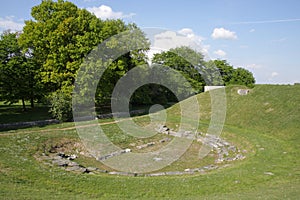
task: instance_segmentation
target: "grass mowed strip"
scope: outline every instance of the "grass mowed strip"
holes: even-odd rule
[[[41,151],[41,145],[53,140],[53,144],[62,140],[78,141],[79,139],[73,123],[69,123],[44,127],[19,130],[12,132],[1,132],[0,137],[0,197],[4,199],[132,199],[268,199],[297,199],[300,195],[300,163],[299,159],[300,151],[300,140],[299,125],[300,113],[295,106],[299,104],[299,88],[292,86],[257,86],[246,96],[240,96],[236,94],[237,87],[227,88],[227,114],[226,125],[221,136],[242,149],[247,151],[246,159],[233,162],[227,167],[213,170],[203,174],[172,176],[148,177],[132,177],[103,174],[93,175],[68,172],[61,168],[47,165],[35,158]],[[112,138],[116,144],[125,147],[135,141],[131,136],[122,136],[115,124],[107,124],[102,127],[110,132]],[[200,125],[205,131],[209,115],[209,93],[200,94],[198,98],[202,108],[204,122]],[[172,114],[172,110],[177,108],[172,106],[167,112],[171,115],[168,127],[177,124],[177,116]],[[185,165],[183,156],[181,161],[167,167],[174,168]],[[93,162],[83,158],[78,159],[83,164],[89,164]],[[140,123],[146,123],[148,120],[141,120]],[[194,158],[190,154],[186,158]],[[185,162],[189,165],[189,159]]]

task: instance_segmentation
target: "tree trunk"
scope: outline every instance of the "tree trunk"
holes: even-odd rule
[[[26,111],[25,101],[23,97],[22,100],[23,111]]]
[[[31,108],[34,108],[34,100],[32,96],[30,100]]]

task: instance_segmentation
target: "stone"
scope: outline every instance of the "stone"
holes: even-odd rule
[[[131,149],[127,148],[125,149],[125,153],[127,153],[131,152]]]
[[[149,142],[151,143],[147,143],[148,148],[150,146],[156,145],[155,144],[155,142]]]
[[[69,161],[68,166],[72,167],[75,166],[79,166],[79,164],[75,162],[70,162]]]
[[[78,166],[74,166],[72,167],[68,167],[67,166],[66,171],[71,171],[85,173],[87,172],[86,168]]]
[[[68,162],[64,160],[60,159],[58,160],[53,160],[52,163],[62,167],[64,167],[68,166]]]
[[[121,172],[111,171],[113,172],[108,172],[108,174],[112,175],[116,175],[131,176],[137,176],[137,174],[135,173],[125,172]]]
[[[152,159],[155,161],[161,161],[162,159],[163,158],[155,157]]]
[[[162,143],[166,142],[170,140],[170,138],[165,138],[163,139],[162,139],[158,142]]]
[[[242,160],[246,157],[241,154],[238,154],[234,157],[238,160]]]
[[[236,147],[232,146],[229,146],[228,149],[229,150],[233,152],[236,152]]]
[[[246,95],[251,91],[248,89],[238,89],[237,93],[240,95]]]
[[[148,176],[163,176],[167,174],[164,172],[158,172],[160,173],[156,173],[148,174]]]
[[[209,166],[204,166],[203,169],[206,170],[211,170],[219,168],[217,167],[219,166],[211,165],[207,165]]]
[[[69,155],[68,158],[70,160],[75,160],[77,157],[77,155],[73,154],[71,155]]]
[[[56,155],[63,158],[67,157],[66,156],[64,152],[60,152]]]
[[[177,132],[173,131],[170,131],[167,133],[173,136],[177,136]]]
[[[273,176],[275,174],[271,172],[264,172],[265,175],[268,175]]]
[[[147,147],[147,144],[145,144],[137,146],[137,149],[142,149]]]
[[[172,171],[174,172],[171,171],[169,172],[165,172],[166,175],[182,175],[185,173],[178,171]]]
[[[98,170],[98,168],[94,167],[88,167],[85,169],[89,172],[93,172]]]
[[[129,146],[135,147],[137,145],[134,143],[130,143]]]
[[[59,156],[53,156],[52,159],[55,160],[61,160],[63,158]]]

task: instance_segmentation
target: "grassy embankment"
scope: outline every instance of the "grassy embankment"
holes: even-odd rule
[[[293,86],[258,85],[246,96],[240,96],[236,94],[237,87],[226,88],[227,98],[227,114],[225,126],[221,136],[247,152],[246,159],[234,162],[229,167],[215,170],[204,174],[177,176],[145,177],[137,177],[115,176],[104,174],[100,175],[78,174],[67,172],[61,168],[48,166],[38,161],[35,156],[41,153],[41,145],[59,142],[63,138],[69,140],[78,140],[78,136],[73,127],[73,123],[68,123],[43,127],[1,132],[0,141],[0,198],[5,199],[116,199],[228,199],[297,199],[300,195],[300,163],[299,159],[300,151],[300,86]],[[110,138],[117,144],[124,148],[132,142],[140,142],[129,136],[124,136],[115,124],[108,124],[101,126],[111,133]],[[199,129],[205,132],[210,116],[210,97],[208,93],[198,95],[201,111],[201,121]],[[189,154],[185,154],[180,160],[167,168],[174,169],[186,167],[196,163],[189,163],[195,158],[191,155],[197,151],[190,150]],[[170,128],[178,122],[178,107],[174,106],[168,110],[168,124]],[[147,117],[136,119],[139,123],[147,123]],[[91,162],[87,159],[79,158],[82,163]],[[210,162],[209,157],[202,162]],[[185,158],[191,156],[190,160]]]

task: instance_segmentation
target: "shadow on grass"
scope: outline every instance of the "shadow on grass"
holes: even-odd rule
[[[49,112],[49,107],[46,105],[42,105],[40,104],[33,108],[29,108],[28,107],[26,111],[24,111],[21,105],[7,105],[3,104],[5,105],[0,105],[0,125],[7,124],[12,124],[12,126],[8,126],[4,128],[0,128],[0,132],[5,131],[14,130],[22,128],[26,128],[34,126],[40,126],[42,127],[48,124],[46,123],[37,123],[32,125],[29,123],[23,123],[23,125],[22,126],[22,122],[28,122],[39,121],[50,120],[51,116]]]

